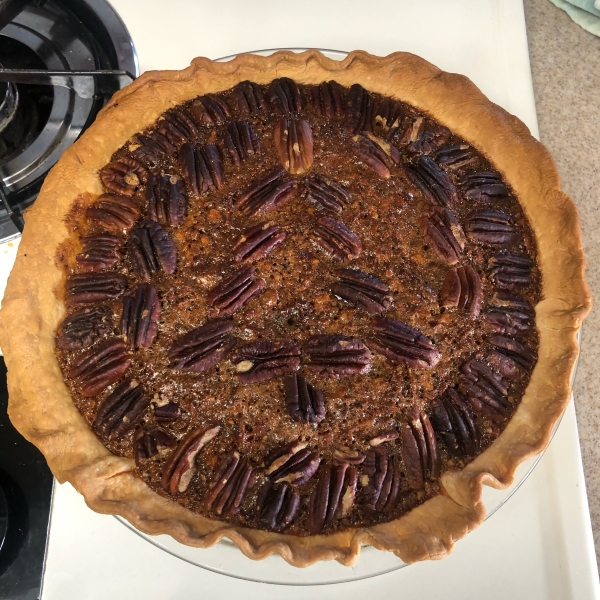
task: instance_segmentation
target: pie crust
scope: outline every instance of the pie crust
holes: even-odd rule
[[[483,483],[501,490],[512,483],[517,465],[546,448],[553,428],[571,397],[570,379],[578,352],[576,335],[591,306],[591,296],[584,278],[584,262],[578,214],[573,202],[561,191],[558,173],[548,153],[519,120],[488,100],[466,76],[446,73],[413,54],[395,53],[382,59],[357,50],[339,63],[313,50],[298,54],[280,51],[268,57],[242,55],[224,64],[197,57],[186,70],[148,72],[113,97],[86,133],[63,156],[46,179],[35,205],[26,214],[27,223],[0,310],[0,343],[8,365],[9,415],[16,428],[42,451],[59,482],[70,482],[95,512],[125,516],[137,529],[150,534],[169,534],[183,544],[207,548],[227,536],[248,558],[262,559],[276,552],[293,566],[304,567],[320,560],[334,560],[351,566],[365,543],[393,552],[405,562],[442,558],[453,550],[454,543],[481,524],[486,514],[481,498]],[[73,403],[55,355],[55,331],[66,313],[62,293],[65,274],[60,262],[61,247],[70,235],[69,213],[77,206],[87,206],[103,191],[98,172],[135,133],[151,125],[165,110],[201,94],[224,91],[247,79],[263,85],[278,77],[289,77],[302,84],[315,84],[333,79],[347,87],[357,83],[371,91],[407,102],[452,130],[489,158],[517,195],[535,236],[542,279],[542,301],[535,307],[540,356],[520,405],[504,430],[494,443],[460,472],[445,472],[440,480],[444,491],[395,521],[326,535],[299,537],[236,526],[200,516],[156,494],[134,474],[134,460],[113,455],[92,432]]]

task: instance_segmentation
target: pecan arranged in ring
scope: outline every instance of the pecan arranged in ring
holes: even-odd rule
[[[178,225],[183,221],[187,207],[187,199],[183,182],[174,176],[170,175],[159,176],[151,175],[148,184],[146,191],[146,199],[148,203],[148,218],[163,225]]]
[[[516,340],[504,336],[496,335],[490,339],[491,344],[494,345],[497,352],[503,355],[514,364],[514,370],[520,370],[522,374],[529,373],[537,361],[536,353],[526,346]]]
[[[175,270],[177,258],[176,248],[174,242],[162,226],[153,221],[144,220],[132,230],[127,246],[130,258],[135,271],[144,281],[149,281],[154,274],[161,271],[171,275]]]
[[[165,136],[157,131],[152,131],[146,134],[137,134],[134,139],[134,144],[130,146],[131,153],[136,159],[150,165],[155,166],[159,164],[164,157],[168,157],[175,153],[177,149]]]
[[[408,178],[423,194],[433,205],[438,205],[446,207],[458,201],[458,196],[456,188],[448,176],[436,163],[430,156],[422,156],[414,163],[405,165],[405,173]]]
[[[249,157],[259,153],[261,150],[259,137],[256,132],[247,121],[241,121],[229,123],[224,134],[224,144],[228,151],[234,165],[238,166]]]
[[[127,279],[123,276],[116,273],[108,272],[106,273],[89,273],[73,275],[68,278],[66,284],[66,292],[67,290],[66,303],[69,305],[73,305],[95,303],[118,298],[125,290],[127,286]]]
[[[466,144],[443,147],[437,150],[433,156],[436,163],[441,167],[452,170],[456,170],[466,166],[476,161],[477,160],[477,156],[473,154],[471,146]]]
[[[178,141],[182,143],[195,139],[199,133],[198,128],[186,110],[182,108],[174,108],[164,114],[164,122],[168,123],[172,132],[174,131]]]
[[[69,371],[69,376],[77,381],[81,394],[87,397],[95,396],[120,379],[125,373],[131,364],[131,360],[128,355],[126,343],[119,339],[110,339],[99,343],[74,360]]]
[[[391,175],[389,168],[399,164],[401,159],[399,151],[388,142],[368,132],[355,135],[352,140],[357,143],[357,158],[376,172],[381,178],[388,179]]]
[[[286,204],[295,195],[296,183],[293,181],[284,182],[285,169],[282,167],[276,167],[263,178],[256,182],[243,194],[233,200],[234,207],[241,211],[245,216],[253,216],[260,212],[266,214]]]
[[[490,307],[484,315],[485,322],[495,331],[500,334],[512,336],[521,335],[531,330],[534,325],[535,311],[529,302],[519,296],[509,294],[502,292],[498,292],[493,298],[490,303]]]
[[[302,502],[301,496],[295,491],[289,483],[285,482],[281,484],[273,484],[269,482],[261,490],[257,499],[257,508],[259,519],[266,528],[273,531],[282,532],[290,526],[296,518]]]
[[[350,448],[346,446],[340,446],[334,450],[333,455],[333,461],[336,465],[344,462],[353,465],[358,465],[363,463],[365,459],[365,455],[358,451]]]
[[[318,452],[306,449],[305,444],[298,442],[287,444],[272,451],[265,457],[265,475],[276,484],[285,481],[298,486],[304,485],[316,472],[321,461]]]
[[[445,307],[455,307],[460,310],[468,312],[471,317],[477,317],[481,309],[483,298],[483,293],[481,281],[477,271],[470,266],[453,268],[448,271],[441,290],[441,305]]]
[[[276,377],[297,371],[300,366],[301,348],[290,342],[280,342],[256,341],[245,345],[236,349],[230,356],[231,363],[235,365],[236,374],[240,383],[246,384],[263,382]]]
[[[184,143],[179,150],[179,161],[183,178],[190,193],[196,196],[209,191],[219,189],[223,184],[224,172],[220,153],[218,148],[215,144],[210,144],[203,146],[195,146],[190,143]]]
[[[349,205],[352,201],[352,196],[344,187],[333,180],[321,174],[314,174],[306,178],[304,182],[307,192],[307,199],[315,204],[323,210],[327,211],[336,215],[340,215],[346,205]]]
[[[363,342],[358,339],[336,334],[325,334],[323,335],[315,335],[309,338],[305,345],[304,350],[309,357],[307,369],[319,375],[332,376],[344,376],[364,374],[370,370],[371,364],[371,354]]]
[[[114,231],[128,231],[137,221],[141,213],[139,204],[133,199],[126,196],[111,194],[104,194],[99,196],[96,202],[87,209],[87,216],[89,220],[100,225],[109,230]]]
[[[394,457],[389,457],[384,447],[377,447],[367,452],[363,467],[363,474],[361,480],[363,487],[363,494],[368,507],[378,512],[391,513],[396,507],[399,499],[401,482],[399,461]]]
[[[255,226],[244,231],[233,247],[232,250],[236,261],[247,262],[255,261],[265,257],[278,245],[286,239],[286,233],[282,231],[278,225],[264,221]]]
[[[413,124],[408,127],[401,138],[400,143],[407,146],[408,151],[415,154],[426,155],[430,154],[445,144],[449,139],[451,135],[450,130],[443,126],[439,125],[434,125],[432,129],[425,129],[424,125],[424,121],[418,121],[423,117],[418,117]]]
[[[398,130],[403,116],[403,111],[400,103],[395,100],[386,97],[383,101],[378,104],[374,112],[373,127],[374,130],[386,134],[387,139],[391,139]]]
[[[256,273],[256,268],[252,266],[247,266],[236,271],[231,275],[223,280],[209,292],[206,299],[207,305],[214,309],[220,316],[230,316],[237,310],[247,303],[251,298],[263,290],[265,286],[264,279],[253,280]]]
[[[286,407],[289,415],[294,421],[312,423],[320,423],[325,417],[325,396],[322,390],[315,388],[302,377],[296,374],[292,374],[285,377],[284,381],[286,401]]]
[[[172,448],[176,443],[176,439],[168,432],[158,427],[147,430],[140,426],[134,435],[133,442],[134,458],[137,466],[139,467],[147,460],[161,453],[168,448]]]
[[[481,201],[493,201],[506,199],[511,195],[500,174],[493,171],[475,171],[466,173],[461,177],[460,182],[463,188],[463,193],[468,200]]]
[[[312,490],[309,501],[307,525],[308,533],[314,535],[320,533],[336,519],[343,518],[348,514],[354,503],[357,480],[357,473],[356,468],[344,463],[336,465],[324,462],[319,473],[317,483]]]
[[[217,514],[227,518],[238,513],[248,492],[256,482],[256,473],[246,458],[240,460],[240,456],[237,452],[233,452],[222,461],[214,477],[211,489],[205,497],[204,502],[207,509],[211,509]]]
[[[123,157],[102,168],[100,172],[100,178],[104,186],[109,191],[121,195],[130,197],[134,195],[139,188],[147,181],[148,172],[140,162],[130,157]]]
[[[472,360],[461,367],[462,375],[458,387],[460,392],[470,403],[474,411],[496,422],[501,422],[511,416],[513,407],[507,399],[508,388],[506,380],[492,371],[480,361]]]
[[[198,99],[190,105],[188,109],[194,120],[201,125],[219,125],[227,122],[231,116],[229,108],[224,100],[218,96],[211,94],[207,94]]]
[[[451,454],[461,458],[474,456],[479,446],[480,434],[472,414],[470,406],[456,390],[448,389],[442,397],[438,398],[433,408],[431,419],[436,432],[440,435]]]
[[[113,267],[121,258],[119,251],[123,243],[122,238],[108,233],[92,235],[81,238],[82,250],[76,257],[76,261],[82,271],[91,272],[104,271]]]
[[[509,252],[495,254],[489,261],[489,263],[495,283],[499,288],[512,290],[529,286],[531,283],[531,276],[534,263],[528,256]]]
[[[100,404],[94,423],[95,428],[100,432],[103,437],[110,439],[120,438],[137,425],[149,405],[149,401],[139,383],[135,380],[127,378]]]
[[[350,135],[355,135],[363,131],[371,131],[372,125],[373,102],[368,92],[359,84],[353,84],[347,94],[345,128]]]
[[[109,333],[113,327],[113,312],[111,308],[107,306],[95,306],[74,313],[63,320],[58,329],[56,340],[56,344],[60,349],[67,350],[80,350],[88,347],[101,337]]]
[[[242,116],[254,116],[260,113],[266,113],[269,107],[260,86],[250,81],[243,81],[236,85],[232,92],[232,103]]]
[[[150,348],[158,332],[158,322],[160,317],[161,307],[156,290],[153,286],[146,284],[140,284],[123,296],[123,308],[120,327],[121,334],[131,349],[144,348]]]
[[[362,243],[359,237],[342,222],[328,217],[323,217],[318,220],[318,223],[314,231],[316,242],[329,254],[335,259],[341,261],[355,259],[359,257],[362,251]]]
[[[292,119],[282,118],[275,126],[273,134],[273,141],[280,160],[285,169],[290,173],[294,175],[299,175],[304,173],[310,169],[313,163],[313,139],[311,127],[308,121],[302,119],[297,121]]]
[[[217,436],[220,431],[220,426],[215,426],[208,429],[202,428],[198,428],[191,431],[183,438],[177,447],[169,456],[163,468],[161,483],[162,487],[167,490],[172,494],[183,493],[187,490],[196,472],[196,459],[199,452],[212,440]]]
[[[420,369],[430,369],[439,362],[441,355],[430,339],[417,329],[393,319],[377,317],[371,320],[372,329],[377,336],[369,340],[370,346],[393,362],[403,363],[410,367]]]
[[[174,342],[168,353],[171,367],[178,370],[200,373],[212,368],[218,364],[227,354],[234,344],[233,340],[227,335],[233,327],[233,322],[227,319],[216,319],[192,330]]]
[[[344,113],[344,88],[334,80],[326,82],[310,87],[310,101],[314,110],[318,115],[330,118],[336,116],[341,117]]]
[[[331,289],[332,293],[353,305],[363,309],[370,314],[377,314],[385,311],[390,308],[393,302],[393,297],[390,292],[390,288],[375,276],[358,270],[350,269],[338,269],[335,274],[339,276],[340,281],[332,284]]]
[[[294,113],[299,113],[303,107],[302,96],[296,82],[289,78],[284,77],[273,80],[269,86],[267,93],[268,100],[278,113],[287,117]]]
[[[481,243],[492,245],[512,245],[520,239],[520,235],[510,223],[510,215],[502,211],[494,210],[476,210],[467,215],[465,222],[465,232],[470,239]]]
[[[432,246],[438,256],[443,263],[449,266],[456,264],[458,261],[466,244],[466,240],[462,229],[458,221],[449,210],[439,206],[432,206],[429,212],[422,216],[420,224],[422,233],[425,238]]]
[[[439,477],[441,468],[440,458],[437,448],[436,436],[428,416],[415,410],[409,423],[404,422],[401,426],[401,454],[404,465],[405,474],[410,487],[415,490],[422,489],[428,477],[435,479]]]

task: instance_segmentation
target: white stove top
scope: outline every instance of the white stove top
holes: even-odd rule
[[[237,580],[203,570],[161,551],[130,531],[113,517],[92,513],[69,485],[56,487],[43,600],[224,598],[307,598],[349,598],[382,597],[466,599],[600,598],[597,570],[579,450],[574,407],[571,402],[551,446],[534,472],[503,508],[457,546],[454,554],[442,561],[421,563],[365,581],[309,588],[282,587]],[[522,4],[520,0],[370,0],[305,0],[300,4],[270,0],[223,0],[216,2],[193,0],[146,0],[112,0],[130,31],[138,52],[141,70],[184,68],[195,55],[216,58],[254,49],[282,47],[318,47],[342,50],[363,49],[382,56],[397,50],[414,51],[445,70],[467,74],[492,100],[518,116],[538,135]],[[18,240],[0,247],[0,295],[14,258]]]

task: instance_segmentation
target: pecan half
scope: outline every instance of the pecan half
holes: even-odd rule
[[[363,494],[368,507],[378,512],[391,513],[396,507],[399,499],[401,478],[399,461],[394,457],[389,457],[384,447],[377,447],[368,451],[363,466],[363,476],[361,482],[363,486]]]
[[[108,164],[100,170],[100,178],[104,186],[109,191],[121,195],[130,197],[134,195],[139,188],[147,181],[148,172],[142,164],[134,158],[127,157],[123,157]]]
[[[353,84],[348,93],[346,103],[346,110],[345,129],[350,135],[355,135],[363,131],[370,131],[372,128],[373,102],[368,92],[359,84]]]
[[[448,271],[443,284],[441,292],[441,305],[445,307],[455,307],[463,311],[468,312],[471,317],[477,317],[481,309],[483,298],[483,293],[481,281],[477,271],[470,266],[453,268]]]
[[[307,191],[307,199],[315,204],[320,208],[336,215],[340,215],[345,207],[352,202],[352,197],[346,188],[329,178],[321,174],[315,174],[307,177],[303,182]]]
[[[307,120],[297,120],[282,118],[275,126],[273,134],[273,141],[280,160],[285,169],[290,173],[295,175],[299,175],[304,173],[310,169],[313,163],[313,139],[311,127]]]
[[[470,200],[479,201],[494,201],[506,199],[511,195],[500,174],[493,171],[471,171],[463,175],[460,180],[465,197]]]
[[[359,237],[342,222],[328,217],[322,217],[318,221],[313,233],[316,241],[331,257],[339,261],[350,260],[358,258],[362,251],[362,243]]]
[[[127,279],[123,276],[116,273],[109,272],[107,273],[89,273],[73,275],[68,278],[66,284],[67,295],[65,300],[67,305],[73,305],[95,303],[118,298],[125,290],[127,286]]]
[[[322,390],[315,388],[302,377],[296,374],[292,374],[285,377],[284,381],[286,401],[286,407],[290,416],[294,421],[312,423],[320,423],[325,417],[325,396]]]
[[[172,402],[168,402],[160,405],[154,404],[154,408],[153,412],[155,421],[159,423],[163,423],[175,421],[181,416],[182,412],[180,406],[176,403]]]
[[[306,449],[305,444],[298,442],[287,444],[272,451],[265,457],[265,474],[271,480],[276,483],[286,481],[297,486],[304,485],[316,472],[321,461],[318,452]]]
[[[216,513],[225,517],[230,517],[238,513],[248,493],[256,481],[256,473],[246,458],[240,459],[238,452],[233,452],[223,460],[214,477],[211,489],[205,497],[205,505],[207,509],[211,509]]]
[[[233,200],[234,207],[241,211],[245,216],[253,216],[259,213],[268,213],[286,204],[295,195],[296,183],[293,181],[284,182],[285,169],[282,167],[276,167],[263,178],[256,182],[254,182],[248,190]]]
[[[176,438],[166,431],[158,427],[147,430],[141,426],[134,434],[133,443],[134,458],[137,466],[139,467],[147,460],[161,453],[168,448],[172,448],[176,443]]]
[[[344,113],[344,88],[335,81],[332,80],[310,87],[310,102],[314,110],[318,115],[330,118],[336,116],[341,117]]]
[[[260,141],[257,133],[247,121],[243,121],[232,122],[228,124],[224,135],[224,144],[228,151],[232,162],[237,166],[241,165],[247,158],[256,154],[260,153]]]
[[[436,163],[430,156],[422,156],[417,159],[416,163],[412,163],[405,165],[405,173],[408,178],[423,194],[432,204],[446,207],[458,201],[458,196],[456,188],[448,176]]]
[[[473,154],[471,146],[465,144],[442,147],[434,153],[433,158],[437,164],[442,167],[453,171],[469,165],[477,160],[477,156]]]
[[[415,410],[409,422],[401,423],[401,454],[404,465],[405,474],[410,487],[417,490],[424,487],[425,481],[428,477],[435,479],[439,477],[441,469],[441,465],[435,433],[427,414]]]
[[[159,164],[163,158],[168,157],[175,153],[177,149],[165,136],[157,131],[151,131],[144,134],[137,134],[134,139],[134,143],[130,147],[133,157],[138,160],[149,165],[154,166]]]
[[[144,220],[132,230],[127,245],[130,259],[136,273],[145,281],[149,281],[154,274],[161,271],[171,275],[176,269],[177,253],[175,245],[170,236],[161,225],[153,221]]]
[[[490,343],[495,347],[497,352],[503,355],[514,362],[516,368],[520,369],[522,373],[530,372],[537,361],[537,357],[536,353],[526,346],[514,339],[503,336],[497,335],[490,338]]]
[[[294,113],[299,113],[303,108],[303,104],[301,94],[296,82],[289,78],[284,77],[273,80],[269,86],[267,93],[268,100],[278,113],[287,117]]]
[[[175,341],[169,350],[168,354],[171,367],[178,370],[200,373],[212,368],[220,362],[234,345],[233,340],[227,335],[233,327],[233,322],[227,319],[216,319],[192,330]]]
[[[377,317],[371,320],[371,326],[376,336],[368,341],[372,348],[394,362],[403,363],[410,367],[420,369],[430,369],[439,362],[441,355],[430,339],[417,329],[393,319]]]
[[[193,140],[198,136],[199,132],[197,125],[194,122],[187,110],[183,108],[174,108],[164,114],[164,121],[170,124],[171,127],[175,129],[177,139],[182,143]]]
[[[389,430],[379,434],[375,437],[369,440],[369,445],[372,447],[378,446],[384,443],[395,440],[399,437],[399,433],[395,430]]]
[[[266,221],[260,223],[253,227],[243,231],[241,235],[236,242],[232,249],[236,261],[240,262],[252,262],[264,258],[278,245],[286,239],[286,233],[277,225]]]
[[[379,103],[374,111],[373,125],[373,129],[377,132],[385,133],[387,138],[391,139],[398,130],[403,116],[403,109],[398,101],[388,98]]]
[[[268,529],[273,531],[282,532],[286,529],[293,523],[297,516],[302,502],[301,496],[293,489],[289,483],[285,482],[281,484],[267,483],[259,494],[257,501],[257,508],[260,522]]]
[[[531,276],[534,263],[528,256],[509,252],[495,254],[489,261],[489,264],[495,283],[499,288],[513,290],[529,286],[531,283]]]
[[[319,375],[332,376],[344,376],[364,374],[370,370],[371,364],[371,354],[363,342],[358,339],[336,334],[324,334],[311,336],[306,343],[304,349],[309,358],[307,369]]]
[[[91,272],[104,271],[113,267],[121,258],[119,251],[122,247],[123,241],[120,237],[106,233],[100,234],[92,235],[81,238],[82,252],[76,255],[76,260],[81,270],[87,272]]]
[[[149,405],[149,400],[145,395],[142,386],[134,379],[128,378],[119,385],[113,391],[99,406],[94,423],[95,427],[103,437],[111,439],[120,438],[137,425]]]
[[[449,139],[451,135],[450,130],[443,126],[439,125],[433,125],[431,129],[425,129],[423,120],[419,122],[417,118],[414,123],[409,126],[403,135],[400,143],[406,145],[408,151],[415,154],[426,155],[430,154],[445,144]]]
[[[231,101],[232,104],[242,116],[254,116],[260,113],[266,113],[269,107],[261,88],[258,84],[248,81],[243,81],[236,85],[232,90]]]
[[[208,293],[206,300],[208,305],[216,311],[220,316],[230,316],[237,310],[243,306],[254,296],[263,290],[265,286],[264,279],[253,280],[256,273],[256,268],[252,266],[248,266],[235,271],[232,275],[224,279]]]
[[[230,356],[231,363],[235,365],[236,374],[239,381],[246,384],[263,382],[278,376],[293,372],[299,369],[301,349],[293,343],[285,342],[256,341],[245,345],[236,349]]]
[[[111,308],[107,306],[95,306],[74,313],[63,320],[57,331],[56,344],[60,349],[69,350],[80,350],[88,347],[94,343],[95,341],[109,333],[113,327],[113,312]]]
[[[365,459],[365,455],[357,450],[354,450],[346,446],[340,446],[334,450],[333,455],[333,461],[335,464],[339,464],[343,462],[353,465],[358,465],[363,463]]]
[[[192,137],[185,134],[180,125],[174,118],[167,118],[166,115],[157,122],[157,132],[166,138],[173,146],[177,147],[184,143],[188,142]]]
[[[521,335],[531,330],[534,325],[535,315],[535,311],[529,302],[519,296],[509,294],[503,292],[499,292],[492,298],[488,311],[484,314],[484,318],[487,324],[497,333],[510,336],[514,336]]]
[[[127,346],[121,339],[108,339],[91,348],[75,359],[70,367],[69,376],[77,382],[80,392],[87,397],[95,396],[120,379],[130,366],[131,360],[127,354]]]
[[[187,490],[193,478],[197,471],[196,466],[196,459],[199,452],[212,440],[217,436],[220,431],[220,426],[214,426],[208,429],[202,428],[198,428],[191,431],[183,438],[177,447],[170,455],[164,466],[161,481],[161,486],[172,494],[183,493]]]
[[[434,405],[431,417],[434,428],[441,437],[449,451],[453,455],[461,458],[474,456],[479,448],[480,434],[473,417],[470,406],[456,390],[448,389],[442,397],[438,398]]]
[[[356,469],[345,463],[338,464],[324,463],[320,470],[317,483],[312,490],[309,501],[307,527],[309,534],[316,535],[335,520],[347,515],[354,502],[354,495],[357,480]]]
[[[140,217],[141,211],[139,204],[134,199],[124,196],[113,194],[104,194],[99,196],[96,202],[88,208],[86,213],[89,220],[100,225],[109,230],[114,231],[129,231]]]
[[[468,214],[465,220],[465,231],[467,235],[471,240],[490,245],[512,245],[520,239],[520,235],[510,223],[510,215],[502,211],[494,210],[475,210]]]
[[[466,244],[466,240],[462,229],[458,221],[449,210],[439,206],[432,206],[429,212],[423,215],[420,222],[421,232],[427,241],[431,245],[441,261],[445,264],[450,266],[457,263]]]
[[[123,296],[123,307],[120,328],[121,333],[131,349],[143,348],[150,348],[158,332],[158,322],[160,317],[161,307],[156,290],[153,286],[146,284],[140,284]]]
[[[217,125],[225,123],[229,120],[231,116],[229,108],[225,101],[218,96],[211,94],[207,94],[199,98],[189,106],[188,110],[196,122],[200,125]]]
[[[184,220],[188,202],[183,181],[172,175],[156,176],[151,174],[146,191],[146,199],[148,203],[148,218],[163,225],[178,225]]]
[[[458,388],[460,392],[470,403],[474,411],[487,417],[496,422],[500,422],[510,417],[512,413],[512,406],[506,397],[508,392],[507,381],[501,376],[495,373],[480,361],[472,360],[462,367]]]
[[[353,305],[363,309],[370,314],[376,314],[384,312],[392,306],[393,300],[390,288],[375,276],[358,270],[350,269],[338,269],[335,274],[340,278],[339,282],[332,284],[331,289],[332,293]]]
[[[220,153],[218,148],[215,144],[210,144],[203,146],[195,146],[190,143],[184,143],[179,150],[179,162],[183,178],[190,193],[196,195],[221,188],[223,184],[224,171]]]
[[[353,141],[357,144],[357,158],[376,172],[381,178],[388,179],[391,175],[389,168],[400,163],[401,156],[398,150],[388,142],[368,132],[359,134],[353,137]]]

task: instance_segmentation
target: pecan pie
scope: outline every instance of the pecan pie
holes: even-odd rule
[[[226,535],[255,560],[276,552],[298,567],[327,558],[351,565],[364,543],[392,551],[407,562],[442,556],[483,520],[482,485],[507,486],[520,462],[543,449],[570,396],[569,379],[577,352],[576,333],[590,305],[576,209],[561,191],[552,160],[521,122],[487,100],[465,77],[444,73],[417,57],[400,53],[382,59],[357,51],[338,64],[313,51],[298,55],[283,51],[267,58],[245,55],[222,65],[198,58],[183,72],[149,72],[117,95],[51,173],[30,213],[0,316],[1,342],[9,368],[10,414],[18,428],[43,451],[59,481],[70,481],[96,511],[123,515],[144,532],[170,534],[185,544],[207,547]]]

